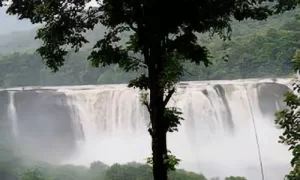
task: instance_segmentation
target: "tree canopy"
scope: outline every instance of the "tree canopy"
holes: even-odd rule
[[[197,44],[195,33],[197,32],[202,33],[206,32],[219,33],[223,36],[230,31],[230,22],[232,17],[238,20],[242,20],[250,18],[259,20],[263,20],[272,14],[279,13],[295,8],[299,0],[277,0],[277,2],[271,1],[252,1],[232,0],[220,3],[220,1],[187,1],[183,3],[180,1],[162,1],[164,2],[131,0],[125,1],[95,1],[100,5],[96,7],[86,7],[92,0],[52,1],[37,0],[33,1],[22,1],[12,0],[8,10],[8,14],[18,14],[20,19],[29,18],[32,23],[45,23],[45,27],[38,31],[37,38],[43,40],[44,44],[38,50],[46,61],[47,65],[55,71],[63,65],[64,57],[67,53],[66,44],[77,50],[84,44],[88,42],[84,36],[83,33],[94,28],[96,24],[100,23],[107,27],[110,31],[103,40],[107,40],[106,42],[115,43],[121,39],[115,37],[120,32],[132,30],[137,33],[132,36],[132,40],[135,39],[139,49],[129,49],[135,52],[139,52],[143,49],[142,45],[149,41],[151,37],[140,34],[143,28],[152,29],[149,33],[166,37],[166,47],[170,53],[176,51],[188,59],[197,63],[201,61],[208,65],[208,53],[206,48]],[[117,60],[110,62],[103,62],[103,57],[101,61],[97,55],[105,55],[112,59],[112,57],[107,48],[113,47],[105,47],[104,41],[99,41],[95,46],[95,51],[90,58],[96,65],[100,63],[106,64],[118,62]],[[125,55],[124,48],[117,46],[113,55]],[[103,46],[103,52],[96,49]],[[0,5],[5,1],[1,0]]]
[[[232,34],[231,41],[227,42],[223,42],[217,37],[210,40],[206,35],[198,36],[200,42],[207,47],[212,57],[211,59],[212,65],[208,67],[202,66],[196,66],[192,63],[188,62],[184,64],[184,75],[180,81],[217,80],[224,79],[228,80],[232,79],[249,78],[265,78],[288,77],[292,70],[292,58],[295,54],[295,50],[300,46],[300,28],[300,22],[292,18],[300,12],[300,8],[283,14],[270,17],[267,21],[253,21],[249,20],[238,23],[234,21],[232,23]],[[98,25],[95,30],[88,33],[87,38],[91,42],[78,53],[70,52],[65,58],[65,65],[56,73],[51,73],[49,69],[45,69],[40,55],[34,52],[35,48],[39,47],[39,41],[34,40],[35,30],[13,33],[0,37],[0,87],[39,86],[79,85],[94,84],[112,84],[127,83],[131,80],[139,76],[140,72],[124,72],[115,64],[105,67],[96,68],[89,65],[89,61],[85,61],[90,53],[91,44],[104,35],[102,26]],[[221,59],[227,54],[228,56],[228,63]]]

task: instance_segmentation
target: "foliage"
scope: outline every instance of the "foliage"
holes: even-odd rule
[[[135,180],[133,179],[145,180],[152,179],[151,176],[152,176],[151,171],[150,171],[148,166],[146,165],[138,165],[140,164],[132,165],[131,164],[123,165],[116,164],[112,166],[108,169],[106,173],[105,180],[128,180]]]
[[[148,165],[141,164],[134,162],[122,165],[118,164],[115,164],[110,167],[106,166],[104,174],[100,175],[96,177],[91,176],[90,171],[85,171],[80,175],[76,175],[79,169],[74,166],[70,166],[71,171],[65,171],[63,172],[56,170],[57,172],[50,171],[53,173],[46,172],[53,167],[48,167],[48,169],[40,170],[42,169],[35,169],[27,170],[24,172],[22,177],[33,177],[30,179],[20,179],[23,180],[84,180],[91,180],[95,179],[100,180],[153,180],[152,173]],[[171,180],[208,180],[204,175],[185,171],[180,169],[175,171],[170,172],[168,179]],[[243,177],[237,177],[231,176],[224,179],[227,180],[247,180]],[[97,170],[104,171],[101,168]],[[52,176],[54,178],[48,178]],[[71,178],[65,178],[67,177],[73,177]],[[99,163],[104,164],[100,162],[96,162]],[[60,169],[59,167],[55,169]],[[36,178],[38,179],[33,179]]]
[[[166,166],[168,171],[174,171],[176,170],[176,166],[178,166],[180,162],[180,159],[176,158],[177,157],[173,155],[172,156],[171,151],[167,151],[169,152],[165,155],[164,156],[164,162]],[[151,167],[153,167],[153,159],[152,157],[148,157],[146,163]]]
[[[22,180],[47,180],[39,169],[31,169],[33,170],[28,170],[22,174],[21,179]]]
[[[259,23],[254,21],[244,21],[238,24],[233,23],[233,36],[231,41],[225,44],[216,38],[210,40],[202,37],[200,41],[205,43],[210,51],[214,56],[211,60],[214,65],[209,67],[195,66],[189,63],[184,63],[184,75],[180,80],[207,80],[230,79],[272,77],[287,77],[291,73],[292,67],[291,59],[295,53],[295,48],[300,47],[298,26],[300,27],[299,21],[293,20],[293,16],[300,12],[300,9],[270,18],[268,21]],[[41,58],[38,54],[31,52],[21,52],[9,54],[0,54],[0,86],[5,87],[28,86],[47,86],[70,85],[103,84],[127,83],[141,74],[143,72],[124,72],[116,65],[105,67],[96,68],[90,67],[88,62],[82,59],[86,59],[90,52],[86,50],[78,53],[70,52],[66,58],[65,64],[58,72],[54,74],[45,69]],[[20,49],[19,45],[19,41],[30,46],[33,43],[23,39],[15,40],[15,38],[21,36],[27,39],[33,38],[32,33],[28,34],[15,34],[5,37],[1,37],[0,45],[0,51],[7,48],[12,49]],[[100,36],[94,32],[89,34],[89,39],[96,39]],[[228,62],[222,62],[222,56],[228,54]],[[2,38],[12,41],[10,45]],[[271,27],[273,33],[269,33]],[[7,45],[4,49],[1,46],[3,42],[3,47]],[[102,29],[97,27],[97,31]],[[11,46],[16,44],[16,48]]]
[[[226,177],[225,180],[246,180],[246,178],[237,176],[238,177],[231,176],[230,177]]]
[[[130,163],[121,165],[119,164],[115,164],[111,166],[108,166],[101,162],[98,161],[91,164],[90,168],[85,168],[85,167],[69,165],[59,166],[48,165],[44,163],[38,163],[35,167],[31,166],[23,167],[19,172],[15,172],[11,174],[6,173],[1,173],[3,167],[0,166],[1,180],[153,180],[152,172],[149,166],[144,164],[135,163],[135,162]],[[204,175],[186,171],[184,170],[178,169],[175,171],[170,172],[168,176],[169,180],[208,180]],[[229,177],[229,179],[227,178],[224,180],[246,180],[243,178]],[[16,162],[15,167],[19,166]]]
[[[288,180],[295,180],[300,178],[300,118],[299,120],[300,114],[300,109],[299,111],[300,103],[300,95],[299,97],[300,89],[300,84],[299,77],[296,77],[299,79],[295,79],[295,84],[294,82],[293,87],[294,92],[287,92],[285,95],[285,102],[289,108],[276,112],[276,123],[279,128],[283,129],[283,133],[280,137],[280,143],[283,143],[289,146],[289,150],[292,151],[293,157],[291,161],[291,165],[293,168],[291,172],[286,176]],[[298,50],[295,56],[293,61],[295,70],[299,71],[300,54],[300,50]]]
[[[170,172],[169,176],[169,180],[187,180],[185,179],[192,180],[206,180],[206,177],[205,176],[201,174],[197,174],[192,172],[188,172],[180,169],[175,171]]]
[[[91,163],[88,173],[90,177],[91,180],[95,180],[104,179],[104,178],[106,174],[106,170],[110,167],[105,164],[99,161],[97,161],[92,163]]]

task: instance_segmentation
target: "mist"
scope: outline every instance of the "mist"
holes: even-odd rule
[[[4,8],[0,8],[0,22],[5,22],[5,25],[1,25],[0,31],[0,35],[3,35],[15,32],[27,31],[33,29],[34,27],[29,20],[21,20],[23,21],[18,20],[17,16],[10,16],[6,14],[6,9]]]
[[[133,161],[143,163],[147,157],[151,155],[150,138],[147,132],[148,114],[145,108],[141,105],[138,91],[129,89],[124,85],[105,85],[101,86],[56,87],[40,88],[5,90],[2,99],[7,98],[7,107],[3,106],[2,109],[8,109],[6,116],[11,124],[11,131],[23,155],[54,164],[69,164],[89,166],[93,161],[100,161],[110,165],[117,163],[123,164]],[[252,113],[256,124],[266,179],[281,180],[288,171],[291,155],[284,146],[277,143],[280,132],[274,125],[274,111],[284,108],[283,93],[289,89],[290,83],[289,79],[280,79],[275,82],[267,79],[256,80],[195,82],[186,82],[180,86],[178,91],[169,105],[178,107],[183,110],[185,120],[180,127],[179,132],[168,134],[168,142],[169,148],[182,162],[180,168],[204,174],[208,177],[226,177],[233,174],[246,177],[250,180],[254,180],[260,178],[259,160],[252,119]]]

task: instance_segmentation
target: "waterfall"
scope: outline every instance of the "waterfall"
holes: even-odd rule
[[[76,159],[73,163],[88,164],[96,159],[95,158],[110,164],[118,162],[123,163],[134,160],[139,161],[143,161],[150,153],[150,140],[148,136],[146,126],[148,122],[146,108],[140,105],[139,94],[135,91],[124,86],[119,88],[103,88],[99,89],[64,91],[67,95],[70,105],[76,112],[73,117],[78,123],[83,132],[84,142],[79,143],[79,152],[73,160]],[[136,153],[144,149],[143,154]],[[141,142],[143,145],[140,146]]]
[[[179,133],[170,135],[169,146],[178,157],[186,161],[186,168],[212,176],[215,174],[221,174],[224,176],[232,174],[231,172],[238,172],[237,175],[246,176],[252,179],[259,179],[259,167],[254,130],[252,125],[250,108],[253,108],[253,113],[257,126],[258,136],[261,146],[263,162],[267,166],[266,179],[283,179],[283,174],[275,173],[272,166],[278,166],[277,168],[284,172],[287,169],[282,169],[281,164],[287,164],[290,156],[286,149],[283,145],[277,143],[280,131],[274,128],[274,116],[265,115],[259,107],[258,89],[257,84],[236,84],[232,85],[222,85],[227,103],[222,103],[222,99],[210,85],[206,86],[204,96],[202,91],[197,87],[190,87],[175,96],[180,101],[176,104],[183,109],[185,121],[181,128]],[[198,167],[193,163],[197,157]],[[255,168],[254,172],[250,171],[251,168]],[[251,101],[249,106],[248,99]],[[192,163],[189,166],[188,162]]]
[[[259,162],[255,137],[251,116],[252,108],[257,129],[265,171],[266,179],[282,180],[284,175],[288,172],[291,155],[283,145],[277,142],[281,131],[275,128],[274,119],[275,111],[285,107],[283,103],[283,93],[289,89],[289,80],[241,80],[239,81],[222,81],[190,82],[180,83],[175,94],[167,106],[176,106],[182,110],[184,120],[179,128],[179,132],[168,133],[168,148],[182,161],[180,167],[203,174],[209,177],[218,176],[223,177],[231,175],[247,176],[249,180],[255,180],[260,177]],[[108,164],[129,162],[133,161],[144,162],[151,154],[151,140],[146,128],[149,122],[149,115],[146,108],[141,105],[139,91],[127,88],[126,85],[104,85],[99,86],[55,87],[40,88],[36,90],[32,88],[27,90],[39,92],[39,96],[33,94],[30,99],[34,99],[40,109],[43,110],[43,114],[31,115],[30,122],[34,127],[36,123],[41,127],[47,127],[48,137],[57,147],[58,138],[63,143],[75,140],[76,147],[62,146],[66,152],[73,152],[66,158],[62,159],[61,163],[83,164],[88,165],[92,162],[98,160]],[[17,124],[29,119],[22,116],[17,116],[20,110],[15,108],[14,103],[21,101],[17,98],[14,99],[14,93],[10,92],[10,99],[8,107],[15,132],[21,133],[26,130],[17,130]],[[39,122],[40,117],[47,117],[47,121]],[[20,97],[26,96],[23,91],[18,91]],[[57,132],[55,138],[51,138],[51,132]],[[71,129],[65,133],[62,127]],[[60,109],[67,114],[57,113]],[[57,103],[58,99],[62,99],[59,105]],[[65,120],[62,126],[60,120]],[[48,108],[58,107],[52,110]],[[48,121],[52,121],[49,127]],[[43,138],[35,136],[31,138]],[[49,100],[45,101],[46,96]],[[55,119],[59,117],[60,121]]]
[[[9,97],[8,112],[9,120],[11,120],[11,124],[12,130],[13,135],[16,137],[18,136],[18,121],[16,109],[15,107],[14,92],[12,91],[13,92],[9,92]]]

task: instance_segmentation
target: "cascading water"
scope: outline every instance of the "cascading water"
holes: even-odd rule
[[[68,97],[70,106],[77,111],[73,118],[78,120],[80,127],[77,129],[82,129],[84,138],[83,146],[80,142],[79,154],[73,163],[88,164],[96,159],[95,158],[110,164],[117,162],[124,163],[132,161],[144,161],[144,160],[150,152],[149,139],[146,128],[146,112],[144,107],[140,105],[139,94],[132,90],[122,86],[119,88],[115,88],[92,89],[84,91],[80,90],[64,91]]]
[[[222,177],[232,175],[247,176],[249,180],[255,180],[260,177],[259,164],[255,136],[251,116],[251,108],[256,123],[258,135],[261,147],[262,159],[264,164],[266,179],[281,180],[288,171],[290,156],[285,147],[277,142],[280,131],[274,127],[274,112],[282,107],[283,94],[287,89],[287,81],[275,83],[271,81],[246,80],[239,81],[188,82],[179,84],[177,92],[167,106],[179,107],[183,112],[184,120],[177,133],[168,134],[168,147],[178,158],[182,159],[181,167],[203,174],[209,177],[218,176]],[[60,139],[71,136],[65,143],[75,139],[77,146],[75,153],[73,148],[69,149],[73,154],[63,161],[64,163],[87,164],[97,160],[110,164],[115,163],[124,163],[132,161],[145,162],[145,158],[151,155],[151,140],[146,128],[149,122],[149,116],[145,107],[141,105],[138,90],[129,89],[124,85],[105,85],[107,86],[65,87],[48,87],[48,92],[40,88],[39,92],[46,95],[51,94],[54,103],[47,101],[47,108],[58,106],[57,101],[62,98],[62,111],[68,111],[68,117],[64,114],[58,116],[56,112],[50,112],[45,115],[50,119],[59,117],[69,122],[63,127],[71,127],[67,134],[57,130],[60,122],[56,120],[47,131],[58,131]],[[18,110],[9,105],[10,114],[18,114]],[[44,100],[37,100],[42,109]],[[18,116],[18,123],[24,120],[22,116]],[[17,116],[10,116],[11,120]],[[58,140],[54,138],[53,143]]]
[[[17,114],[15,106],[14,96],[14,92],[12,91],[13,92],[9,92],[9,99],[8,112],[8,116],[10,117],[8,117],[11,121],[12,132],[15,137],[19,136],[18,135],[18,121]]]
[[[176,104],[183,109],[186,121],[178,134],[171,134],[169,147],[181,158],[186,161],[183,165],[186,164],[185,168],[192,169],[197,172],[202,172],[206,175],[213,176],[217,174],[223,176],[232,174],[246,176],[250,179],[259,179],[260,175],[259,170],[259,163],[257,153],[255,137],[251,119],[251,107],[258,127],[258,136],[260,141],[264,164],[266,167],[266,179],[283,179],[283,174],[278,173],[274,173],[274,168],[277,168],[283,172],[287,169],[281,169],[286,165],[289,158],[286,148],[277,143],[279,132],[274,127],[273,117],[268,116],[264,116],[259,107],[258,90],[256,84],[248,84],[246,87],[244,84],[222,85],[225,92],[225,98],[222,99],[220,91],[212,88],[213,84],[205,87],[205,97],[198,87],[192,87],[186,88],[186,91],[181,94],[176,94],[183,100]],[[198,167],[193,165],[197,157]],[[252,172],[250,168],[256,168]],[[188,129],[184,125],[189,125]],[[171,142],[181,142],[176,144]],[[248,102],[249,97],[250,105]]]

